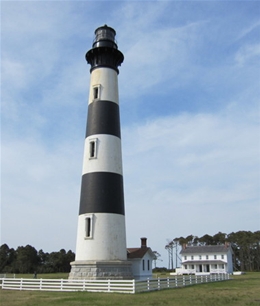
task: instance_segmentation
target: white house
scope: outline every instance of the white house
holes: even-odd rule
[[[151,248],[147,247],[147,238],[141,238],[141,247],[137,248],[127,248],[127,255],[128,261],[132,261],[132,269],[133,277],[136,279],[140,280],[150,278],[152,277],[152,262],[154,258],[154,254]]]
[[[216,245],[194,246],[188,246],[184,245],[180,253],[181,255],[181,268],[177,268],[176,271],[177,274],[197,274],[195,275],[204,274],[227,273],[233,273],[232,250],[231,246],[227,243],[224,245]]]

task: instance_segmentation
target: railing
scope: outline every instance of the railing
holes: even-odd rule
[[[135,292],[140,292],[158,290],[170,288],[175,288],[204,283],[220,281],[229,280],[230,278],[229,274],[213,274],[211,275],[201,275],[199,276],[195,275],[177,276],[173,278],[153,279],[149,279],[145,281],[136,281],[135,284]]]
[[[34,290],[57,291],[81,291],[104,292],[133,293],[151,291],[170,288],[174,288],[203,283],[221,281],[229,279],[229,274],[217,274],[215,275],[204,275],[198,276],[194,275],[182,276],[177,276],[173,278],[153,279],[148,279],[144,281],[128,280],[79,280],[57,279],[44,279],[2,278],[1,281],[1,285],[2,289],[23,290]]]
[[[27,279],[19,278],[14,279],[4,278],[2,280],[2,289],[25,290],[34,290],[57,291],[82,291],[105,292],[134,293],[134,280],[80,280],[58,279]]]

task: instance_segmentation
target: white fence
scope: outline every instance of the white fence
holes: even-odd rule
[[[57,291],[81,291],[104,292],[133,293],[165,289],[170,288],[174,288],[203,283],[221,281],[229,279],[229,274],[218,274],[214,275],[203,275],[199,276],[193,275],[181,276],[177,276],[173,278],[155,279],[148,279],[144,281],[128,280],[79,280],[57,279],[34,279],[12,278],[1,278],[1,285],[2,289],[23,290],[34,290]]]
[[[135,292],[140,292],[158,290],[171,288],[175,288],[198,284],[210,282],[229,280],[230,278],[229,274],[213,274],[211,275],[200,275],[202,276],[193,275],[177,276],[173,278],[155,279],[148,279],[145,281],[136,281],[135,284]]]
[[[57,291],[82,291],[105,292],[134,293],[134,280],[79,280],[57,279],[22,279],[24,278],[16,279],[10,279],[6,278],[2,280],[2,289],[27,290],[34,290]]]

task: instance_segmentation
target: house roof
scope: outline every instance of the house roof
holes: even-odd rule
[[[142,258],[147,252],[150,252],[152,255],[152,252],[151,248],[147,247],[143,247],[139,248],[127,248],[127,257],[130,259],[138,258]]]
[[[180,251],[180,254],[197,254],[214,253],[226,253],[229,251],[230,247],[231,246],[221,245],[208,245],[204,246],[188,246],[184,248]]]

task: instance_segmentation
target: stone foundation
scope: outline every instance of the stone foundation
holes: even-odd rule
[[[132,268],[132,263],[128,261],[75,261],[71,263],[71,271],[69,275],[69,279],[88,279],[92,280],[113,279],[133,279]]]

